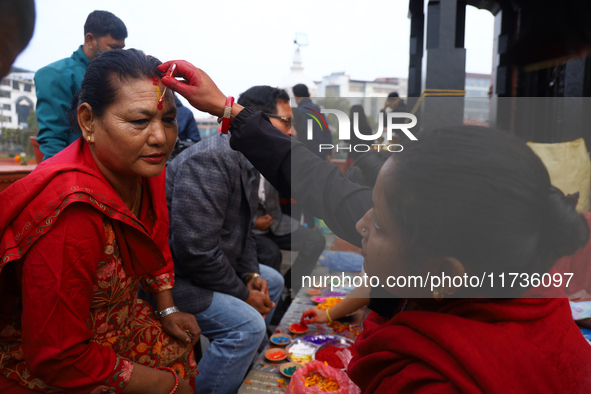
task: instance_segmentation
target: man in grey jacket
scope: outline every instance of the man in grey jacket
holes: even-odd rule
[[[283,213],[279,203],[279,194],[262,175],[258,191],[258,206],[254,222],[259,262],[273,261],[272,257],[279,249],[296,251],[300,252],[293,263],[293,274],[291,267],[284,276],[285,285],[292,290],[292,294],[296,294],[302,286],[302,276],[311,274],[318,261],[320,255],[324,249],[326,241],[323,235],[312,229],[301,226],[298,221]],[[275,127],[288,136],[292,136],[291,118],[292,114],[288,95],[284,90],[267,86],[254,86],[242,93],[239,98],[238,103],[263,112],[269,117],[271,122]],[[280,258],[272,267],[279,271],[281,262]]]
[[[218,134],[186,149],[167,166],[166,192],[170,218],[170,245],[175,265],[176,282],[173,291],[174,302],[182,311],[194,314],[203,333],[212,342],[197,366],[200,372],[195,381],[200,393],[227,393],[236,392],[264,337],[276,303],[279,299],[283,285],[283,279],[277,271],[258,263],[254,238],[251,230],[253,217],[258,202],[257,195],[260,175],[242,154],[229,148],[229,135]]]

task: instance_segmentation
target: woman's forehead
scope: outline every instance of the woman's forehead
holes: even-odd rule
[[[160,82],[155,86],[153,79],[147,77],[140,79],[124,80],[119,82],[117,99],[113,104],[117,107],[123,108],[124,107],[129,109],[133,107],[150,105],[152,104],[156,107],[159,99],[163,91],[164,85]],[[172,100],[174,106],[174,97],[167,91],[165,96],[165,100]]]
[[[378,174],[378,175],[374,189],[373,188],[372,198],[374,205],[374,209],[382,216],[387,216],[388,210],[388,199],[386,195],[386,188],[392,188],[392,183],[393,181],[391,175],[394,164],[393,160],[388,159],[382,167]]]
[[[376,179],[376,184],[374,188],[378,188],[378,184],[383,193],[386,185],[391,183],[391,172],[394,166],[394,162],[392,158],[387,159],[381,168]]]

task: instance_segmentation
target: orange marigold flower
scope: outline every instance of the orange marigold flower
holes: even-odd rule
[[[159,354],[161,352],[162,344],[159,340],[154,346],[153,349],[153,353],[155,354]]]
[[[136,346],[136,348],[139,353],[143,353],[147,350],[147,346],[146,344],[142,342]]]
[[[185,378],[187,375],[184,366],[181,362],[177,362],[169,367],[176,371],[179,376],[180,377]]]

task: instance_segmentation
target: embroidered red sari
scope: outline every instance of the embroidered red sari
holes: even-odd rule
[[[82,393],[121,392],[131,377],[134,362],[149,366],[170,366],[186,379],[198,373],[191,345],[182,345],[163,332],[149,305],[136,298],[140,281],[146,290],[153,292],[168,290],[174,286],[173,264],[168,244],[168,215],[165,198],[165,174],[142,180],[143,194],[139,220],[133,215],[98,169],[86,144],[80,139],[53,158],[39,165],[35,171],[0,194],[0,235],[0,392],[25,392],[29,389],[48,393],[61,392]]]

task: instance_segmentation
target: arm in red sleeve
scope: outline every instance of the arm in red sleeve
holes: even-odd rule
[[[106,391],[120,393],[131,376],[133,364],[126,360],[119,360],[114,352],[92,341],[96,334],[87,325],[94,293],[93,287],[97,284],[97,268],[105,247],[105,230],[100,213],[86,203],[74,203],[65,209],[49,232],[36,241],[25,257],[23,273],[23,313],[22,317],[23,331],[22,342],[26,364],[32,376],[40,379],[47,384],[70,393],[84,393]]]
[[[167,263],[165,266],[145,277],[140,281],[145,292],[158,293],[174,288],[174,265],[169,245],[169,217],[164,190],[165,190],[166,168],[161,174],[148,180],[151,192],[151,203],[158,218],[154,224],[151,234],[152,238],[156,243],[160,249]]]

